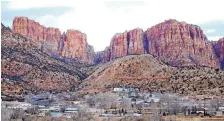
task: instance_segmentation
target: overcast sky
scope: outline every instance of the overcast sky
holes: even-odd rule
[[[224,9],[223,11],[224,0],[71,0],[73,1],[65,0],[14,0],[10,2],[7,1],[1,2],[1,22],[7,26],[11,27],[14,16],[26,16],[34,20],[47,27],[58,27],[61,31],[65,31],[68,29],[76,29],[81,31],[87,34],[87,40],[89,44],[93,45],[96,51],[104,50],[105,47],[109,45],[111,39],[115,33],[123,32],[126,30],[130,30],[138,27],[144,30],[154,25],[164,21],[168,19],[175,19],[179,21],[184,21],[191,24],[195,24],[199,26],[203,29],[209,40],[216,40],[221,37],[224,37]]]

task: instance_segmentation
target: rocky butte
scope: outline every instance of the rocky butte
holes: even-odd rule
[[[142,29],[138,28],[128,31],[123,32],[125,33],[119,33],[114,36],[111,41],[110,46],[106,48],[103,52],[97,53],[102,55],[96,57],[103,57],[96,60],[106,62],[123,56],[137,54],[150,54],[174,66],[188,66],[195,65],[215,67],[219,67],[219,63],[217,58],[214,52],[212,44],[208,41],[202,30],[198,26],[181,22],[175,20],[171,19],[167,20],[148,29],[144,32]]]
[[[83,33],[77,30],[69,30],[65,33],[61,33],[59,29],[50,27],[45,27],[39,24],[39,23],[29,19],[26,17],[15,17],[13,21],[13,32],[21,34],[31,40],[34,45],[35,45],[42,50],[47,53],[55,56],[60,57],[71,59],[75,59],[80,61],[82,62],[86,62],[92,64],[93,62],[94,50],[92,46],[88,45],[87,40],[86,34]]]

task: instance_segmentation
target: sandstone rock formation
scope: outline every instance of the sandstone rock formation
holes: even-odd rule
[[[224,38],[219,39],[218,41],[214,41],[212,42],[215,53],[217,57],[218,57],[221,64],[221,67],[224,68]]]
[[[92,46],[88,45],[86,37],[86,34],[83,33],[77,30],[68,30],[65,35],[66,37],[64,38],[66,38],[63,42],[64,49],[62,49],[62,55],[63,57],[72,58],[80,60],[84,62],[93,63],[93,60],[94,50]]]
[[[40,48],[43,43],[48,49],[54,50],[57,50],[58,45],[60,38],[61,32],[56,28],[47,28],[39,24],[39,23],[32,20],[30,20],[26,17],[15,17],[13,23],[13,30],[15,33],[19,33],[28,38],[32,40],[32,42]]]
[[[139,28],[129,31],[127,36],[128,52],[127,54],[129,55],[130,54],[143,54],[145,53],[144,48],[144,33],[142,29]]]
[[[180,22],[171,19],[164,22],[156,25],[148,29],[147,31],[143,32],[143,30],[138,28],[127,32],[116,34],[112,39],[109,48],[111,52],[103,55],[109,55],[110,60],[120,57],[128,55],[139,54],[151,54],[168,63],[174,66],[181,66],[200,65],[214,67],[218,67],[219,65],[211,45],[208,41],[202,30],[198,26],[185,23],[186,22]],[[103,59],[98,60],[107,60],[108,57],[104,56]],[[106,51],[102,52],[106,53]]]
[[[15,17],[13,23],[13,30],[15,33],[19,33],[28,38],[31,39],[32,43],[39,47],[41,49],[45,52],[55,55],[61,56],[66,58],[77,59],[83,62],[93,63],[93,55],[94,51],[93,48],[88,45],[85,34],[79,31],[75,30],[69,30],[65,33],[61,34],[60,30],[56,28],[48,27],[48,28],[41,25],[39,23],[29,19],[26,17]]]
[[[31,39],[32,43],[38,46],[42,50],[47,53],[54,56],[59,57],[78,60],[82,62],[92,63],[96,62],[97,63],[107,62],[114,59],[128,55],[143,54],[150,54],[174,66],[183,66],[198,65],[214,67],[219,67],[219,63],[223,61],[218,60],[219,54],[215,55],[212,44],[208,41],[202,30],[198,26],[189,24],[171,19],[156,25],[148,29],[144,32],[142,29],[138,28],[122,33],[118,33],[114,35],[109,46],[102,52],[94,53],[93,47],[88,45],[87,40],[85,34],[77,30],[69,30],[66,32],[61,33],[58,28],[47,28],[32,20],[30,20],[26,17],[15,17],[13,24],[13,30],[15,33],[19,33],[30,39]],[[215,48],[220,48],[219,46],[215,46]]]
[[[111,41],[110,45],[111,55],[110,59],[114,59],[120,57],[126,56],[127,54],[127,32],[123,32],[125,33],[121,33],[115,34]]]
[[[114,59],[120,57],[127,56],[125,55],[138,54],[144,54],[144,37],[143,30],[139,28],[137,28],[127,32],[127,31],[123,33],[119,33],[114,36],[111,41],[110,48],[111,54],[110,59]]]
[[[191,25],[184,22],[179,22],[175,20],[168,20],[164,22],[154,26],[148,29],[145,34],[146,34],[146,40],[148,44],[149,52],[151,54],[156,56],[160,59],[165,61],[171,64],[172,65],[178,66],[193,65],[201,65],[214,67],[218,67],[218,65],[217,60],[213,51],[212,46],[208,41],[202,30],[198,26],[194,25]]]

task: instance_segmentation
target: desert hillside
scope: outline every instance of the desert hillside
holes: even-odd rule
[[[142,91],[151,91],[170,92],[177,93],[185,95],[193,96],[200,95],[219,96],[223,96],[224,92],[224,70],[216,69],[208,67],[199,67],[195,66],[189,67],[172,67],[158,60],[154,57],[147,54],[142,55],[132,55],[119,58],[114,61],[109,62],[101,65],[98,69],[87,78],[83,82],[82,86],[83,90],[93,89],[96,90],[100,90],[111,89],[114,87],[131,87],[138,88]]]
[[[19,34],[13,33],[11,29],[6,27],[2,24],[1,27],[1,45],[2,49],[1,52],[1,75],[2,73],[1,82],[1,88],[2,94],[6,95],[10,95],[26,93],[30,91],[33,93],[43,91],[60,91],[73,90],[82,82],[80,81],[88,76],[77,69],[82,67],[87,65],[77,62],[65,60],[59,60],[52,57],[44,53],[34,45],[32,44],[30,40]]]

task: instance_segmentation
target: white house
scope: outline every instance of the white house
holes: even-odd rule
[[[65,111],[65,113],[74,113],[78,112],[78,108],[66,108]]]
[[[9,104],[11,105],[7,107],[9,108],[20,109],[26,110],[27,108],[31,108],[32,106],[32,104],[26,102],[22,102],[14,101],[14,102]]]

